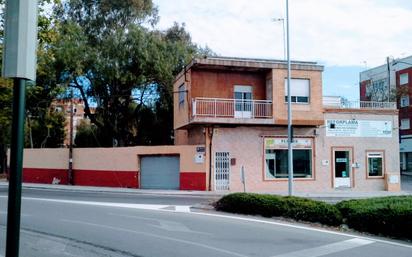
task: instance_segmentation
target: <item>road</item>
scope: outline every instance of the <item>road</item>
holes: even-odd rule
[[[204,197],[137,195],[130,194],[69,192],[46,190],[25,190],[22,206],[21,256],[36,257],[63,256],[82,256],[86,257],[103,256],[163,257],[232,256],[299,257],[297,256],[313,257],[317,256],[344,257],[387,256],[408,257],[412,256],[412,244],[361,237],[294,224],[276,222],[272,219],[255,218],[248,216],[239,216],[213,212],[200,212],[188,207],[209,201]],[[6,193],[3,188],[0,192],[0,256],[5,252]]]

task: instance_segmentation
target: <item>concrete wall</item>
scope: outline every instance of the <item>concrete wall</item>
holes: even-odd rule
[[[207,188],[206,181],[206,172],[205,163],[195,163],[196,148],[204,145],[181,145],[179,146],[147,146],[115,148],[79,148],[73,150],[73,174],[74,184],[78,185],[97,186],[126,187],[139,188],[140,164],[140,157],[147,155],[180,155],[180,182],[181,189],[188,190],[204,190]],[[23,176],[23,181],[31,183],[51,183],[68,184],[68,161],[69,154],[68,149],[60,148],[62,149],[25,149],[24,153]]]
[[[359,168],[353,169],[351,191],[376,191],[388,189],[386,185],[386,180],[389,175],[399,175],[399,148],[397,126],[397,115],[392,115],[342,113],[325,113],[326,118],[331,119],[387,120],[392,121],[394,130],[391,138],[349,138],[326,137],[325,126],[315,127],[295,127],[295,137],[311,139],[313,143],[312,160],[312,178],[295,178],[294,189],[299,192],[317,192],[334,191],[334,176],[332,166],[332,147],[349,147],[353,149],[353,162],[359,163]],[[230,153],[230,158],[236,158],[235,165],[231,165],[230,178],[230,191],[243,191],[240,175],[241,166],[245,167],[247,191],[262,192],[287,192],[287,179],[277,179],[267,180],[264,176],[264,137],[286,138],[287,134],[286,127],[247,127],[225,128],[215,128],[213,136],[213,157],[217,151],[226,151]],[[384,150],[385,177],[375,178],[368,178],[366,166],[366,150]],[[392,191],[400,190],[399,185],[388,188]],[[330,165],[323,165],[321,160],[328,160]],[[213,173],[215,168],[213,160],[212,165]]]

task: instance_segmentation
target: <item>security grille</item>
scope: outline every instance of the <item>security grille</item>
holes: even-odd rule
[[[215,155],[215,190],[229,190],[229,183],[230,165],[229,152],[216,152]]]

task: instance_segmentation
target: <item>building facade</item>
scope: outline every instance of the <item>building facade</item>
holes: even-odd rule
[[[174,84],[174,124],[176,145],[205,145],[199,153],[204,155],[207,190],[218,190],[268,192],[285,192],[287,188],[287,124],[286,83],[287,69],[285,61],[218,57],[195,59],[178,75]],[[399,166],[398,113],[395,103],[375,104],[369,101],[343,102],[330,99],[324,102],[322,95],[322,75],[323,67],[313,62],[292,62],[292,72],[291,91],[294,133],[293,146],[293,155],[295,190],[305,192],[332,191],[343,188],[356,191],[388,190],[393,191],[400,190]]]
[[[65,133],[64,146],[68,147],[70,144],[70,138],[71,116],[71,109],[73,104],[73,142],[77,132],[77,128],[82,121],[89,122],[89,121],[85,114],[84,109],[84,101],[80,99],[76,98],[72,100],[68,99],[64,99],[56,100],[52,102],[51,107],[57,112],[63,112],[65,119]],[[91,108],[91,112],[94,113],[94,108]]]
[[[397,102],[397,107],[399,110],[399,115],[400,153],[401,171],[412,171],[412,130],[411,126],[412,112],[411,102],[412,90],[412,56],[408,57],[389,61],[386,64],[366,70],[360,73],[360,99],[364,101],[371,101],[384,102],[389,99]]]

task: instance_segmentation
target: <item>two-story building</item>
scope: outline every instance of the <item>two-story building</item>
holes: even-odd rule
[[[286,85],[287,67],[285,61],[256,59],[217,57],[193,59],[178,75],[174,84],[174,124],[176,145],[205,145],[198,149],[199,154],[204,153],[205,177],[208,190],[220,190],[243,191],[245,185],[246,191],[267,192],[286,191],[288,171],[287,156],[287,99]],[[354,102],[343,102],[336,97],[322,98],[322,77],[323,67],[314,62],[305,62],[293,61],[291,77],[292,121],[294,134],[293,145],[294,186],[296,191],[307,192],[331,191],[343,188],[359,191],[400,190],[399,171],[398,114],[396,103]]]

